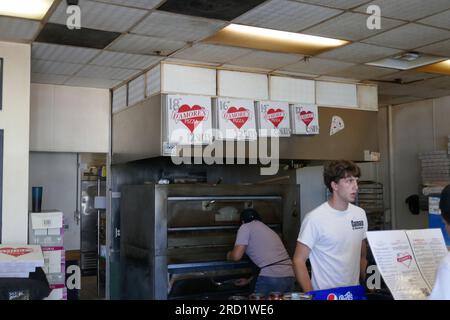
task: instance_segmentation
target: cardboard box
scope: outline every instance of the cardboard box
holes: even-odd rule
[[[48,229],[57,228],[59,229],[63,227],[63,213],[58,211],[52,211],[48,212],[32,213],[30,214],[31,218],[31,223],[32,229]]]
[[[43,268],[44,272],[49,274],[54,273],[59,273],[64,272],[65,259],[64,248],[62,247],[42,247],[42,250],[44,258],[44,266]]]

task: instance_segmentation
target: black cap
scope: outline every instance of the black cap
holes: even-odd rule
[[[241,221],[244,221],[244,223],[248,223],[254,220],[261,220],[261,219],[258,213],[255,209],[251,208],[247,208],[243,210],[240,215]]]

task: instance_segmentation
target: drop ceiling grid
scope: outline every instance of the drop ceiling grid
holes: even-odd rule
[[[334,8],[347,10],[353,8],[354,8],[370,1],[371,0],[294,0],[294,1],[313,4],[320,5],[321,5]]]
[[[64,62],[60,62],[41,60],[32,59],[31,66],[31,72],[36,73],[50,74],[59,75],[73,75],[84,66],[81,64],[75,64]]]
[[[243,24],[260,27],[295,32],[313,25],[337,15],[343,12],[342,10],[333,9],[285,0],[272,0],[248,12],[234,20],[233,23]]]
[[[133,69],[138,69],[142,70],[162,60],[162,57],[146,55],[131,54],[119,52],[104,51],[89,63],[93,65],[115,67],[119,67]]]
[[[417,51],[418,51],[430,54],[438,55],[450,58],[450,38],[449,40],[443,41],[433,44],[418,48],[417,47]]]
[[[442,28],[450,30],[450,10],[447,10],[447,11],[434,15],[418,21],[417,22],[431,26],[436,27]]]
[[[300,61],[303,57],[302,55],[290,54],[277,53],[273,52],[259,51],[255,51],[240,57],[233,60],[228,61],[228,64],[235,65],[253,67],[258,68],[273,69],[277,69],[287,65],[293,64]]]
[[[450,37],[450,31],[444,31],[444,30],[412,23],[407,24],[397,28],[369,38],[361,42],[406,50],[408,50],[419,47],[442,40],[449,39]]]
[[[312,57],[314,58],[310,58],[308,62],[298,62],[294,64],[282,67],[280,70],[287,71],[299,72],[304,73],[318,74],[322,75],[331,72],[336,72],[354,65],[353,63],[343,62],[332,60],[322,59]]]
[[[382,28],[379,30],[375,29],[371,30],[367,28],[367,18],[370,16],[363,14],[346,12],[346,13],[326,21],[311,28],[301,31],[304,33],[314,35],[334,38],[354,41],[358,41],[404,24],[404,22],[381,17],[381,24]]]
[[[81,23],[82,27],[107,31],[124,32],[128,30],[148,13],[148,11],[139,9],[129,8],[103,3],[86,0],[80,0],[79,5],[81,9]],[[63,0],[51,16],[49,20],[51,22],[65,25],[68,17],[66,12],[67,4]]]
[[[330,59],[349,62],[359,63],[363,63],[373,61],[393,55],[397,53],[401,52],[401,50],[372,45],[363,43],[356,42],[345,46],[334,49],[318,55],[317,57],[321,58]]]
[[[71,76],[59,75],[50,74],[36,73],[31,73],[31,82],[34,83],[40,83],[49,84],[62,85]]]
[[[202,44],[198,43],[193,45],[192,47],[186,48],[175,53],[172,57],[176,58],[183,59],[198,61],[202,61],[212,63],[217,63],[221,64],[237,58],[240,56],[250,53],[252,50],[248,49],[216,45],[206,44]]]
[[[40,27],[40,23],[37,21],[15,18],[0,16],[0,40],[30,41],[33,40]]]
[[[366,12],[368,5],[376,5],[380,7],[382,16],[392,18],[410,21],[414,21],[421,18],[446,10],[450,8],[450,2],[446,0],[376,0],[355,9],[355,11]]]
[[[108,67],[89,65],[85,65],[76,75],[77,77],[92,78],[100,79],[115,80],[125,80],[142,71],[139,70],[129,69],[120,68]]]
[[[35,59],[62,62],[66,62],[80,64],[86,64],[97,55],[101,52],[101,50],[86,48],[70,46],[42,43],[34,42],[32,45],[32,58]]]
[[[395,73],[396,71],[395,69],[383,68],[376,67],[363,65],[356,65],[336,72],[331,72],[325,73],[328,75],[354,79],[363,80],[372,79],[379,76],[391,74]]]
[[[395,79],[400,79],[404,82],[408,83],[409,82],[417,81],[434,78],[440,76],[436,74],[426,73],[417,72],[409,70],[407,71],[401,71],[388,75],[381,76],[377,77],[375,77],[376,80],[389,81],[395,81]]]
[[[104,88],[110,88],[119,83],[117,80],[99,79],[94,78],[76,77],[72,77],[65,82],[64,85],[73,86],[87,87]]]
[[[187,41],[195,41],[200,40],[214,33],[226,25],[226,22],[214,20],[210,20],[186,16],[170,13],[157,12],[155,11],[147,17],[130,31],[137,34],[162,38],[169,38],[174,40]]]
[[[126,34],[118,39],[111,45],[107,48],[116,51],[129,53],[142,54],[153,54],[157,51],[160,51],[162,55],[168,55],[177,50],[180,49],[186,45],[186,43],[181,41],[176,41],[168,40],[160,38],[144,36],[137,35],[131,34]]]
[[[146,9],[153,9],[159,5],[161,3],[165,1],[166,0],[93,0],[96,2],[100,2],[107,3],[124,6],[128,7],[132,7]]]

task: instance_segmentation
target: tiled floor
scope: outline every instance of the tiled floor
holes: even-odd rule
[[[81,280],[80,300],[100,300],[104,299],[104,295],[102,291],[100,292],[100,297],[97,291],[97,277],[95,276],[83,276]]]

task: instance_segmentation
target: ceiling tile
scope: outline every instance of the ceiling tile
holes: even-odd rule
[[[186,42],[167,40],[159,38],[143,36],[130,34],[127,34],[122,37],[113,43],[108,49],[116,51],[131,53],[142,54],[158,54],[158,52],[162,55],[166,56],[181,48],[185,46]]]
[[[211,20],[162,12],[158,12],[156,11],[146,18],[130,31],[137,34],[184,41],[195,41],[200,40],[214,33],[225,26],[225,22],[215,20]]]
[[[44,43],[34,42],[32,45],[32,59],[48,60],[51,61],[66,62],[78,64],[85,64],[89,62],[93,58],[101,52],[100,50],[85,48]]]
[[[303,56],[294,54],[289,54],[279,53],[260,51],[256,51],[235,59],[228,62],[228,64],[235,65],[246,66],[258,68],[271,69],[277,69],[283,66],[289,65],[299,61],[303,58]]]
[[[63,75],[73,75],[84,66],[81,64],[75,64],[64,62],[58,62],[42,60],[38,60],[32,59],[31,68],[31,72],[36,73],[46,74]]]
[[[251,50],[247,49],[232,47],[215,45],[203,44],[195,44],[194,46],[184,49],[180,51],[173,55],[174,58],[185,59],[197,61],[201,61],[213,63],[217,63],[221,64],[251,52]]]
[[[76,75],[77,77],[94,78],[99,78],[111,80],[125,80],[142,71],[139,70],[129,69],[111,67],[107,67],[90,65],[85,65]]]
[[[90,48],[103,49],[118,37],[120,36],[120,33],[85,28],[70,30],[64,25],[50,23],[46,23],[42,30],[40,32],[36,39],[39,42],[73,46],[85,47]]]
[[[447,31],[435,28],[412,23],[408,24],[375,36],[365,40],[363,42],[400,49],[409,50],[435,42],[450,38],[450,31]]]
[[[336,72],[343,69],[347,68],[353,65],[352,63],[316,58],[311,58],[306,62],[301,61],[288,66],[282,67],[280,70],[313,74],[317,74],[321,75],[326,74],[332,72]]]
[[[375,67],[362,65],[356,65],[337,72],[330,72],[326,74],[329,75],[347,78],[363,80],[370,80],[383,75],[391,74],[396,72],[396,70],[392,69]]]
[[[271,72],[271,74],[276,75],[285,75],[297,77],[301,78],[312,79],[317,78],[320,76],[316,74],[312,74],[297,72],[285,71],[281,70],[277,70],[273,72]]]
[[[443,41],[437,43],[422,47],[418,48],[417,51],[418,51],[431,54],[438,55],[450,58],[450,38],[449,40]]]
[[[391,74],[378,77],[376,77],[373,79],[384,81],[389,81],[401,83],[408,83],[434,78],[439,76],[440,75],[425,73],[417,72],[410,70],[406,71],[401,71]]]
[[[106,51],[102,51],[90,64],[94,65],[116,67],[120,67],[134,69],[140,69],[142,70],[162,60],[162,57],[153,56],[122,53],[118,52]]]
[[[153,9],[159,5],[160,3],[164,1],[165,0],[95,0],[95,1],[125,6],[139,8],[149,9]]]
[[[432,26],[436,27],[445,28],[450,30],[450,10],[446,10],[448,11],[442,12],[437,14],[423,19],[418,21],[418,22]]]
[[[79,5],[81,9],[81,27],[107,31],[122,32],[128,31],[128,30],[148,13],[148,11],[134,8],[128,8],[110,4],[85,0],[79,0]],[[49,20],[51,22],[65,25],[68,17],[66,11],[67,5],[65,1],[61,1],[60,4],[51,16]]]
[[[409,103],[411,102],[423,100],[423,98],[407,96],[397,96],[391,97],[387,96],[387,97],[380,96],[380,100],[379,102],[384,104],[391,105],[396,105]]]
[[[285,0],[272,0],[249,12],[232,21],[235,23],[259,27],[295,32],[299,31],[341,13],[343,11],[334,9],[315,6],[313,5]]]
[[[108,89],[113,87],[119,84],[121,81],[116,80],[112,80],[97,78],[90,78],[80,77],[76,76],[78,77],[73,77],[66,81],[64,85],[73,86],[85,87],[94,88],[104,88]]]
[[[356,9],[356,11],[365,12],[369,5],[378,5],[381,10],[381,15],[385,17],[393,18],[411,21],[422,18],[435,13],[441,12],[450,8],[450,2],[447,0],[394,0],[375,0]]]
[[[33,40],[37,33],[40,27],[40,22],[36,21],[15,18],[0,16],[0,40],[15,41],[29,41]]]
[[[423,82],[419,84],[415,84],[415,85],[419,85],[426,88],[441,89],[447,89],[447,91],[450,87],[450,76],[441,76],[436,78],[424,80]]]
[[[314,4],[321,5],[334,8],[343,9],[350,9],[359,6],[364,3],[368,3],[368,0],[294,0],[301,2]]]
[[[334,38],[355,41],[363,39],[391,29],[405,23],[403,22],[382,17],[381,22],[381,29],[379,30],[375,29],[371,30],[367,28],[367,23],[368,15],[357,13],[352,13],[348,12],[331,19],[311,28],[301,31],[304,33],[314,35]]]
[[[216,0],[212,1],[204,0],[167,0],[157,9],[160,10],[187,15],[230,21],[264,2],[265,0]]]
[[[35,73],[31,73],[31,82],[34,83],[49,84],[62,85],[70,76],[59,75],[49,74]]]
[[[246,72],[254,72],[267,73],[272,70],[265,68],[260,68],[245,66],[241,66],[228,64],[224,64],[223,67],[228,69],[231,70]]]
[[[401,50],[381,47],[367,44],[363,43],[354,43],[338,48],[332,50],[321,54],[316,57],[358,63],[363,63],[373,61],[393,55],[402,51]]]

